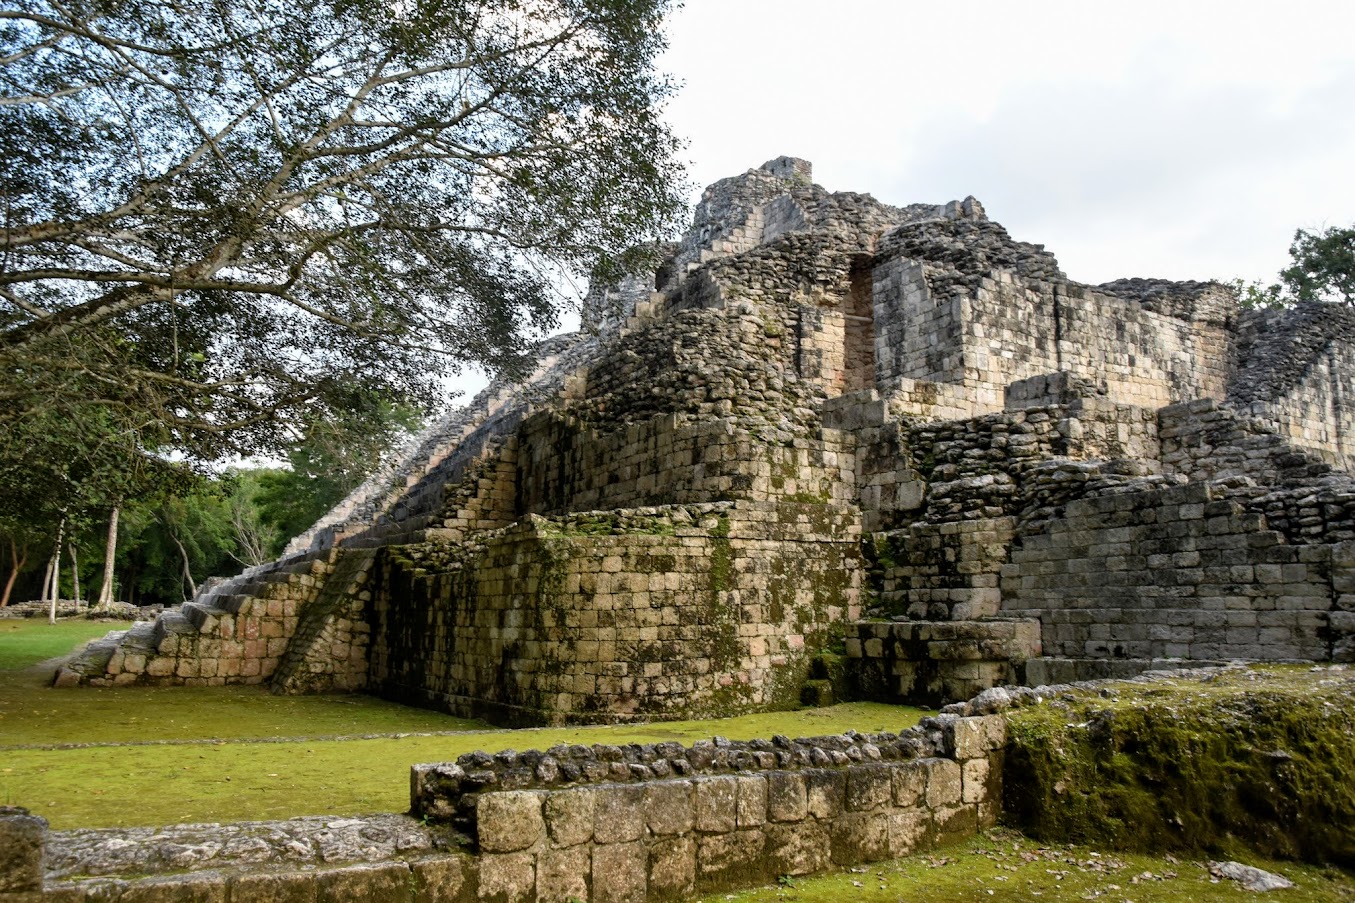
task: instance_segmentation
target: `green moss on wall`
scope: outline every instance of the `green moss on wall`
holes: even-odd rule
[[[1269,856],[1355,864],[1355,678],[1319,680],[1295,668],[1231,672],[1210,682],[1191,681],[1130,685],[1117,698],[1107,699],[1088,693],[1016,712],[1010,720],[1005,803],[1010,821],[1044,841],[1098,844],[1135,851],[1186,850],[1225,855],[1241,845]]]

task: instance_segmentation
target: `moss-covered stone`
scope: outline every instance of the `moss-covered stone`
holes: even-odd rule
[[[1276,668],[1232,671],[1210,679],[1114,685],[1123,689],[1107,699],[1089,691],[1071,691],[1060,700],[1016,712],[1011,719],[1005,769],[1007,818],[1043,841],[1097,844],[1138,851],[1181,850],[1223,853],[1241,845],[1268,856],[1355,865],[1355,691],[1355,677],[1323,671]]]

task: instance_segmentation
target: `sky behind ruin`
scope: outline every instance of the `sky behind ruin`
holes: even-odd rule
[[[691,140],[685,155],[699,187],[786,153],[813,161],[816,181],[831,190],[865,191],[888,203],[941,202],[974,194],[1017,239],[1047,244],[1073,280],[1096,283],[1125,276],[1272,279],[1285,262],[1293,230],[1355,223],[1355,4],[1344,2],[1068,2],[915,3],[891,0],[688,0],[669,20],[670,50],[661,65],[685,84],[668,109],[675,131]]]

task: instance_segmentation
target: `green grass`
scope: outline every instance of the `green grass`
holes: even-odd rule
[[[704,898],[700,903],[836,903],[843,900],[865,903],[899,903],[905,901],[1024,903],[1034,900],[1066,901],[1099,900],[1111,903],[1222,903],[1257,900],[1257,895],[1228,880],[1212,881],[1206,863],[1159,856],[1112,853],[1081,846],[1043,846],[1012,831],[996,830],[936,852],[815,877],[784,879],[781,885]],[[1337,870],[1249,857],[1244,863],[1289,877],[1296,887],[1264,895],[1277,903],[1328,903],[1355,900],[1355,877]]]
[[[0,671],[10,671],[26,668],[44,660],[63,655],[84,642],[102,636],[112,630],[121,630],[131,626],[126,622],[118,622],[78,620],[62,620],[51,626],[44,618],[0,619]]]
[[[148,826],[182,822],[281,818],[308,814],[398,812],[408,809],[408,773],[410,764],[449,760],[469,751],[544,748],[560,743],[690,742],[716,734],[738,739],[758,737],[904,729],[922,717],[919,710],[867,703],[703,721],[525,730],[495,730],[482,723],[360,696],[273,696],[258,687],[180,688],[51,689],[44,684],[51,675],[33,670],[0,673],[0,805],[22,805],[49,819],[54,828]],[[0,648],[11,638],[0,632]]]

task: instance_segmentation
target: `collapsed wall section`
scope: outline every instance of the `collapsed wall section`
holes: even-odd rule
[[[843,623],[859,615],[859,528],[850,515],[821,504],[739,502],[529,519],[472,547],[426,544],[389,549],[373,603],[370,689],[383,695],[467,714],[521,723],[709,716],[752,708],[791,707],[797,703],[811,653],[830,644]]]

